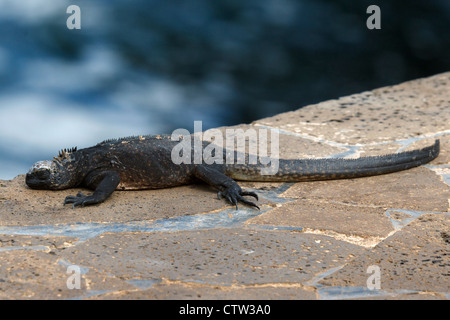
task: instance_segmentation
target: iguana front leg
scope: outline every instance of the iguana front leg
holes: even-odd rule
[[[218,198],[224,197],[232,204],[236,206],[236,211],[238,207],[237,203],[238,201],[250,206],[260,209],[257,205],[250,201],[246,200],[243,196],[251,196],[258,200],[258,195],[253,192],[243,191],[237,183],[232,179],[220,172],[212,168],[202,165],[197,165],[194,171],[194,175],[198,178],[219,190],[218,194]]]
[[[87,196],[80,192],[75,196],[68,196],[65,198],[64,205],[72,202],[72,208],[75,208],[77,206],[82,206],[96,204],[100,203],[106,200],[114,191],[118,185],[120,181],[119,174],[115,171],[105,171],[101,172],[95,172],[86,176],[84,184],[88,187],[95,189],[94,194]]]

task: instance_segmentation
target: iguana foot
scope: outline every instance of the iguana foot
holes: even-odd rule
[[[96,203],[96,202],[93,196],[87,196],[85,195],[81,192],[79,192],[76,196],[72,196],[70,195],[66,197],[64,201],[64,205],[71,203],[72,203],[72,209],[76,207],[76,206],[80,206],[83,207],[83,206]]]
[[[258,200],[258,196],[256,193],[247,191],[243,191],[238,185],[233,185],[223,190],[218,192],[218,198],[220,199],[223,197],[227,199],[230,203],[236,206],[236,210],[238,210],[238,204],[236,203],[240,202],[250,206],[255,207],[259,210],[261,209],[254,203],[243,198],[243,196],[251,196]]]

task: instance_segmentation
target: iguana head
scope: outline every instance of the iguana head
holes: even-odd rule
[[[42,189],[59,190],[74,187],[77,183],[78,178],[77,173],[78,162],[75,155],[76,147],[71,149],[65,149],[60,151],[58,157],[56,157],[52,160],[46,160],[37,162],[31,167],[26,176],[26,184],[33,189]]]

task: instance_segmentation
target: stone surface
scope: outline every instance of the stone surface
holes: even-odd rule
[[[173,233],[137,233],[105,234],[65,250],[60,257],[85,266],[90,265],[97,269],[108,270],[122,279],[127,279],[131,276],[146,279],[158,279],[167,278],[173,280],[222,285],[242,285],[274,283],[302,283],[312,279],[314,275],[323,271],[346,263],[363,249],[357,246],[320,235],[314,235],[291,231],[280,231],[258,230],[243,228],[217,228],[212,230],[194,231],[185,231]]]
[[[261,211],[241,206],[238,211],[222,200],[217,200],[215,191],[204,185],[185,186],[160,190],[116,192],[104,203],[90,207],[73,209],[62,205],[64,197],[86,190],[42,191],[26,188],[23,174],[10,181],[0,181],[0,299],[448,299],[450,278],[450,72],[317,104],[234,128],[254,129],[257,134],[270,128],[279,129],[280,156],[286,158],[344,157],[349,158],[393,153],[431,145],[435,139],[441,139],[441,153],[437,159],[418,168],[387,175],[348,180],[287,183],[242,182],[241,186],[259,193]],[[370,290],[368,267],[380,269],[380,289]],[[80,286],[71,290],[77,278]]]
[[[279,226],[301,227],[314,230],[325,231],[330,231],[351,236],[355,236],[363,238],[380,237],[385,237],[395,229],[389,219],[385,214],[385,210],[379,207],[357,206],[339,203],[327,202],[322,202],[315,200],[296,200],[262,214],[247,221],[250,224],[259,224]]]
[[[310,105],[296,111],[289,112],[256,121],[257,124],[280,128],[287,131],[342,143],[358,144],[377,143],[398,140],[404,140],[419,136],[433,135],[439,132],[449,132],[450,114],[448,110],[450,102],[448,91],[450,84],[450,73],[445,73],[429,78],[416,80],[393,86],[386,87],[320,103],[316,105]]]
[[[0,225],[42,225],[64,223],[121,222],[125,221],[163,219],[222,209],[228,207],[227,203],[217,200],[217,192],[205,185],[193,185],[148,191],[124,191],[114,192],[109,201],[96,206],[74,209],[69,205],[63,206],[63,201],[67,195],[75,195],[80,191],[89,193],[89,190],[73,189],[59,191],[31,190],[25,185],[25,176],[21,175],[10,181],[1,181],[0,194]],[[263,199],[260,203],[269,203]],[[172,200],[176,194],[177,201]]]
[[[190,282],[188,283],[169,281],[170,282],[158,283],[148,289],[140,289],[119,291],[102,294],[94,296],[90,299],[158,299],[176,299],[203,300],[220,299],[233,300],[237,298],[244,300],[263,300],[286,299],[296,300],[303,299],[311,300],[316,298],[316,294],[313,288],[305,287],[299,284],[274,284],[246,286],[226,286],[208,285]]]
[[[70,277],[74,273],[68,272],[68,268],[71,264],[59,259],[55,255],[48,252],[41,252],[33,250],[15,250],[0,252],[0,256],[2,260],[0,267],[0,299],[82,299],[105,291],[131,289],[133,286],[104,272],[99,273],[91,267],[87,273],[86,269],[80,268],[82,274],[79,289],[69,289],[67,282],[74,284]]]
[[[378,266],[380,270],[380,277],[381,289],[410,290],[422,292],[434,292],[449,293],[450,286],[450,216],[442,214],[425,214],[379,244],[375,248],[360,255],[340,270],[330,276],[323,279],[318,283],[327,286],[365,287],[368,277],[367,268],[372,265]]]
[[[348,150],[345,146],[331,145],[318,141],[307,139],[303,137],[294,135],[288,133],[278,132],[278,143],[279,157],[285,159],[310,158],[318,158],[340,154]],[[247,139],[246,152],[249,152],[249,145],[252,142],[256,149],[261,136],[263,137],[267,137],[267,139],[261,141],[268,141],[262,145],[266,146],[266,148],[268,155],[272,155],[272,148],[270,128],[252,125],[238,125],[240,126],[224,127],[218,128],[224,137],[223,145],[226,145],[228,137],[236,141],[236,134],[237,130],[242,130],[253,138],[251,139]],[[261,135],[260,131],[266,131],[264,136]],[[250,135],[251,130],[254,130],[255,134],[254,135]],[[229,133],[227,136],[227,130],[235,133],[233,134]],[[255,139],[256,136],[259,139]]]
[[[448,165],[450,162],[450,134],[446,134],[448,135],[443,135],[438,137],[440,140],[441,146],[441,150],[438,158],[432,162],[436,165]]]

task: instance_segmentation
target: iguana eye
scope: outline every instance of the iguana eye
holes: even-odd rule
[[[50,173],[49,170],[45,169],[43,170],[39,170],[35,172],[36,176],[41,180],[45,180],[49,178],[50,177]]]

